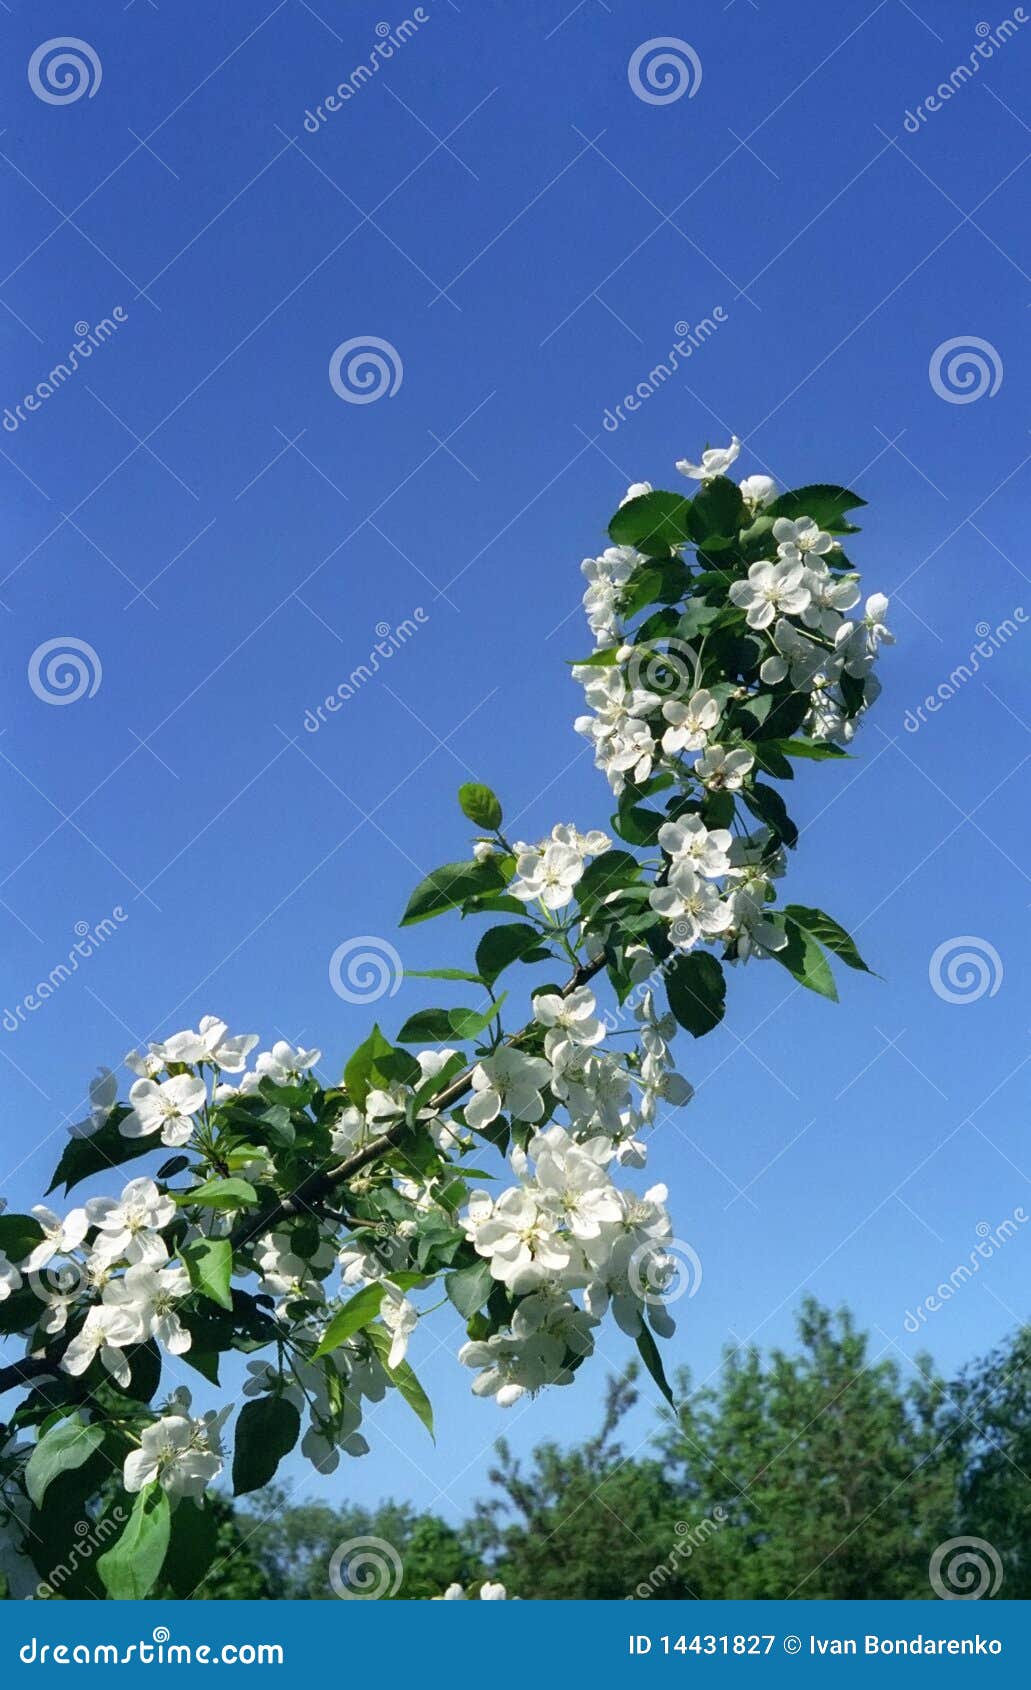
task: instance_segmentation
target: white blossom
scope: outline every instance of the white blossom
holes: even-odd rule
[[[709,448],[703,451],[700,463],[696,464],[686,459],[676,461],[676,467],[679,472],[691,479],[705,481],[724,475],[739,456],[741,445],[739,438],[735,434],[727,448]]]

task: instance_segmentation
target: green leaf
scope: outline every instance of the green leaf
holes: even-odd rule
[[[202,1506],[191,1497],[182,1497],[172,1514],[170,1543],[163,1569],[164,1577],[176,1598],[186,1600],[198,1591],[214,1559],[218,1546],[218,1519],[212,1506]]]
[[[204,1238],[182,1248],[180,1253],[192,1286],[203,1295],[230,1312],[233,1306],[230,1288],[233,1266],[233,1249],[229,1238]]]
[[[833,976],[825,954],[814,936],[789,918],[785,918],[784,925],[788,940],[787,946],[770,953],[800,984],[836,1002],[838,996]]]
[[[175,1194],[175,1199],[179,1206],[198,1205],[219,1210],[231,1210],[258,1204],[257,1193],[253,1185],[239,1177],[220,1178],[209,1180],[187,1191]]]
[[[726,982],[721,962],[709,952],[698,950],[680,956],[666,969],[665,980],[670,1009],[680,1025],[697,1037],[704,1036],[722,1020],[725,1012]]]
[[[426,1393],[410,1365],[405,1360],[391,1370],[387,1361],[392,1343],[391,1336],[383,1326],[370,1326],[368,1330],[368,1335],[385,1370],[403,1398],[427,1429],[435,1442],[432,1405]]]
[[[424,978],[484,985],[485,981],[480,974],[456,968],[441,968],[424,970],[405,970],[405,978]]]
[[[459,802],[464,815],[476,825],[487,830],[495,831],[500,827],[503,817],[502,805],[496,795],[489,786],[479,783],[470,782],[462,785],[459,790]]]
[[[168,1495],[156,1480],[139,1492],[128,1521],[116,1543],[99,1558],[97,1567],[109,1597],[118,1600],[141,1600],[147,1596],[160,1574],[168,1547],[170,1535],[170,1505]]]
[[[87,1424],[77,1415],[55,1425],[41,1437],[32,1450],[25,1471],[25,1483],[30,1498],[37,1508],[41,1507],[49,1484],[58,1474],[82,1466],[104,1440],[104,1426],[99,1423]]]
[[[486,1028],[495,1017],[504,999],[503,995],[485,1011],[461,1007],[428,1009],[418,1012],[408,1019],[398,1034],[399,1039],[407,1043],[446,1043],[453,1039],[471,1040]]]
[[[766,773],[777,779],[785,780],[794,779],[794,772],[787,758],[774,740],[758,740],[752,742],[751,747],[759,767]]]
[[[447,910],[460,907],[473,897],[502,891],[507,882],[495,857],[481,861],[475,859],[446,864],[432,871],[416,888],[410,898],[401,922],[402,927],[429,919]]]
[[[421,1077],[421,1070],[411,1053],[392,1046],[375,1023],[369,1036],[350,1057],[344,1070],[344,1082],[349,1100],[360,1109],[364,1108],[369,1092],[375,1087],[385,1087],[392,1083],[408,1085],[417,1083]]]
[[[813,760],[844,759],[848,757],[848,753],[832,742],[816,741],[803,737],[795,737],[772,741],[785,756]]]
[[[238,1496],[261,1488],[273,1478],[280,1461],[295,1445],[300,1429],[300,1416],[296,1407],[285,1398],[269,1395],[250,1400],[244,1406],[237,1421],[232,1472],[234,1495]]]
[[[654,491],[629,501],[619,508],[609,524],[609,535],[615,544],[629,545],[649,556],[662,556],[690,540],[689,519],[690,501],[678,493]]]
[[[698,546],[707,546],[717,537],[734,538],[747,521],[748,514],[739,488],[735,482],[724,476],[717,476],[706,482],[691,503],[689,521],[691,537]]]
[[[621,608],[625,619],[630,619],[647,606],[653,604],[675,604],[685,597],[691,587],[693,578],[690,569],[680,558],[654,562],[646,566],[639,566],[634,572],[623,593]]]
[[[853,939],[843,927],[821,910],[794,904],[784,906],[783,912],[786,917],[805,930],[853,969],[873,973],[862,958]]]
[[[641,1328],[636,1340],[638,1351],[651,1377],[670,1406],[675,1409],[676,1403],[665,1373],[661,1358],[650,1329],[644,1323],[642,1318]]]
[[[756,781],[753,786],[742,790],[742,797],[751,812],[768,825],[776,838],[788,847],[795,847],[798,839],[798,829],[790,817],[783,799],[775,789]]]
[[[149,1137],[127,1138],[119,1131],[118,1122],[125,1119],[130,1111],[123,1107],[115,1111],[98,1131],[89,1137],[70,1138],[61,1156],[48,1192],[54,1191],[59,1184],[64,1184],[65,1192],[93,1175],[107,1172],[113,1167],[152,1152],[157,1141]]]
[[[576,897],[582,908],[603,902],[611,893],[632,883],[640,877],[641,867],[637,859],[627,852],[616,850],[610,850],[595,859],[588,865],[576,887]]]
[[[482,936],[477,946],[475,959],[482,978],[492,986],[500,974],[506,967],[542,945],[543,937],[535,927],[525,922],[519,923],[511,922],[489,928]]]
[[[493,1280],[489,1263],[481,1260],[468,1267],[458,1269],[445,1277],[445,1289],[448,1297],[464,1318],[468,1319],[485,1304],[492,1288]]]
[[[23,1261],[44,1236],[40,1223],[33,1216],[18,1214],[0,1214],[0,1252],[6,1255],[9,1261],[16,1265]]]
[[[612,825],[615,832],[629,843],[641,846],[652,846],[657,842],[659,830],[667,819],[661,813],[646,806],[636,805],[617,812],[612,818]]]
[[[378,1283],[366,1286],[349,1299],[331,1320],[315,1352],[315,1359],[331,1352],[361,1329],[365,1328],[376,1318],[385,1293],[385,1287]]]
[[[813,484],[782,494],[763,514],[768,518],[788,517],[793,521],[807,515],[822,529],[833,534],[852,533],[859,530],[845,520],[844,513],[848,510],[865,506],[866,501],[847,489],[828,484]]]

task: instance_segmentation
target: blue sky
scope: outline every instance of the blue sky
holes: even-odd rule
[[[903,1320],[992,1228],[1029,1202],[1026,835],[1029,690],[1024,625],[914,733],[906,716],[968,657],[979,633],[1031,606],[1025,542],[1031,448],[1027,411],[1029,27],[1021,27],[938,109],[904,120],[983,40],[983,14],[954,0],[697,8],[616,0],[433,4],[404,46],[313,134],[303,121],[403,17],[364,3],[10,4],[3,9],[3,395],[15,407],[90,326],[120,309],[125,320],[59,390],[0,439],[6,522],[2,576],[3,1006],[11,1010],[88,927],[122,908],[128,919],[56,996],[0,1040],[5,1078],[2,1187],[16,1207],[39,1198],[94,1066],[215,1010],[237,1028],[320,1043],[332,1076],[369,1026],[440,998],[416,981],[374,1012],[339,1001],[329,983],[329,956],[357,933],[390,937],[410,969],[463,961],[475,937],[453,921],[394,932],[413,881],[466,846],[454,789],[471,775],[491,781],[524,838],[563,820],[605,825],[610,797],[571,724],[578,700],[564,661],[586,651],[578,571],[631,478],[674,484],[673,459],[741,434],[741,471],[854,485],[870,503],[854,554],[868,586],[891,593],[898,644],[883,661],[884,694],[847,765],[801,767],[791,800],[804,837],[791,866],[790,894],[845,921],[882,979],[848,976],[839,1008],[790,988],[780,969],[737,972],[725,1026],[681,1055],[699,1096],[655,1137],[649,1177],[668,1182],[677,1228],[705,1267],[668,1355],[704,1378],[727,1341],[787,1342],[802,1293],[849,1303],[899,1363],[924,1346],[948,1369],[999,1339],[1024,1313],[1031,1228],[1019,1232],[916,1338]],[[503,1430],[519,1449],[594,1426],[603,1376],[627,1351],[611,1334],[575,1389],[505,1414],[470,1398],[449,1310],[420,1330],[412,1356],[439,1408],[435,1450],[396,1403],[373,1415],[372,1456],[343,1466],[328,1490],[367,1501],[391,1492],[456,1513],[483,1487],[491,1440]],[[56,106],[36,96],[25,69],[40,43],[64,35],[88,41],[103,71],[93,94]],[[54,708],[29,687],[27,665],[41,643],[64,636],[92,646],[102,672],[94,695]],[[661,105],[635,97],[626,66],[642,42],[686,39],[702,65],[696,93]],[[371,336],[391,344],[401,385],[373,404],[344,403],[327,377],[335,348]],[[978,941],[997,989],[960,1005],[930,989],[929,959],[964,934]],[[686,366],[614,431],[602,419],[716,305],[726,319]],[[418,606],[419,634],[314,735],[304,717]],[[997,390],[964,404],[935,390],[928,366],[946,341],[975,339]]]

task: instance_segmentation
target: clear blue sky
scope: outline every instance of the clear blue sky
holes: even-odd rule
[[[882,663],[885,693],[849,764],[800,769],[791,807],[805,827],[789,890],[851,926],[882,981],[849,975],[836,1009],[764,967],[736,973],[726,1025],[682,1054],[698,1099],[656,1136],[649,1176],[669,1182],[677,1228],[705,1264],[669,1355],[704,1377],[729,1338],[785,1342],[802,1292],[849,1303],[906,1356],[925,1343],[948,1369],[991,1344],[1025,1313],[1031,1227],[1010,1242],[916,1339],[903,1318],[1018,1204],[1028,1213],[1028,627],[914,734],[905,716],[968,656],[977,632],[1027,606],[1029,218],[1026,26],[909,134],[904,119],[976,47],[981,12],[952,0],[682,6],[611,0],[431,3],[414,37],[312,135],[303,120],[408,11],[322,0],[99,4],[14,0],[2,10],[3,394],[12,407],[69,351],[79,324],[127,313],[109,342],[0,444],[3,486],[2,1001],[9,1009],[116,905],[129,913],[118,934],[15,1033],[2,1031],[4,1190],[16,1206],[39,1197],[94,1066],[214,1010],[240,1029],[319,1042],[333,1076],[371,1018],[332,993],[327,966],[336,945],[361,932],[395,939],[409,968],[462,960],[474,934],[442,921],[397,936],[393,925],[418,874],[465,849],[454,789],[471,774],[492,781],[527,838],[563,819],[605,824],[609,793],[570,725],[578,700],[564,661],[585,651],[578,569],[630,479],[674,482],[673,459],[741,434],[741,471],[854,484],[870,503],[856,555],[869,587],[891,592],[898,644]],[[439,1405],[435,1451],[399,1404],[374,1415],[372,1456],[344,1464],[329,1489],[367,1501],[390,1491],[454,1512],[482,1488],[491,1438],[574,1437],[595,1423],[602,1375],[626,1353],[611,1333],[578,1387],[507,1415],[472,1400],[449,1313],[418,1333],[412,1357]],[[32,92],[25,66],[42,41],[69,33],[90,42],[103,68],[96,94],[54,106]],[[703,67],[696,95],[656,106],[634,96],[626,65],[641,42],[668,35],[688,40]],[[88,642],[103,665],[95,695],[54,708],[28,686],[30,654],[58,635]],[[396,347],[404,377],[393,398],[346,404],[327,379],[335,347],[371,335]],[[960,934],[996,948],[1003,970],[997,993],[960,1006],[930,990],[928,959]],[[602,417],[665,356],[677,332],[721,306],[727,319],[685,369],[612,433]],[[391,665],[313,736],[303,719],[417,605],[429,619]],[[934,392],[928,360],[946,340],[988,341],[1001,384],[970,404]],[[434,999],[413,981],[386,1006],[388,1022]]]

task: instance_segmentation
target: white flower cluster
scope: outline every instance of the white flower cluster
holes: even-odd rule
[[[518,841],[513,848],[517,857],[516,876],[507,890],[523,902],[539,901],[547,910],[554,911],[563,908],[572,900],[575,888],[583,875],[588,858],[596,857],[611,849],[611,840],[598,829],[582,835],[572,824],[557,824],[549,837],[532,846]]]
[[[761,684],[773,687],[788,678],[792,687],[813,696],[803,729],[814,740],[848,740],[854,736],[856,720],[848,714],[837,690],[844,676],[863,685],[864,707],[875,700],[880,687],[871,672],[881,645],[892,641],[885,622],[888,600],[880,593],[868,597],[861,620],[847,618],[861,598],[857,575],[831,570],[840,544],[805,515],[793,520],[778,516],[770,527],[770,546],[777,555],[752,563],[745,578],[729,584],[729,602],[744,612],[747,627],[770,642],[758,673]],[[672,697],[638,685],[636,663],[643,649],[625,643],[620,611],[623,593],[636,569],[650,561],[631,547],[618,545],[581,565],[589,584],[582,600],[599,649],[615,652],[615,663],[577,665],[573,674],[584,687],[589,713],[576,719],[575,728],[593,743],[596,763],[619,795],[629,779],[639,784],[686,753],[700,753],[692,771],[706,789],[738,789],[754,764],[749,752],[720,744],[721,704],[708,689],[685,682]],[[704,484],[726,473],[739,455],[740,441],[734,436],[729,447],[705,450],[699,463],[678,461],[677,470]],[[777,498],[776,484],[767,476],[751,476],[738,484],[746,506],[754,518]],[[642,482],[629,489],[627,499],[652,491]]]

